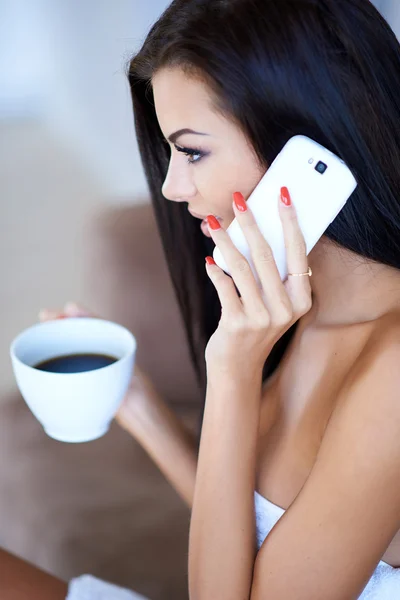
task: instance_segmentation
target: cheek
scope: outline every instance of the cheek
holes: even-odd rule
[[[197,168],[195,165],[194,170],[196,183],[199,190],[202,189],[209,191],[214,191],[220,189],[227,189],[232,176],[231,173],[232,166],[224,163],[221,164],[221,161],[214,159],[212,156],[204,158],[204,162]]]
[[[199,165],[198,169],[194,166],[194,176],[197,188],[203,199],[209,201],[213,206],[216,203],[220,206],[224,204],[230,208],[232,200],[232,194],[236,191],[242,191],[244,194],[249,184],[244,180],[249,177],[249,171],[248,166],[241,163],[240,157],[225,151],[223,155],[219,154],[211,155],[205,158],[203,163]]]
[[[232,207],[232,195],[235,190],[235,186],[232,182],[232,177],[228,169],[221,168],[221,166],[214,166],[206,169],[205,164],[198,171],[195,177],[197,190],[204,203],[204,207],[213,211],[216,215],[221,217],[225,221],[228,219],[233,220],[234,214]]]
[[[196,185],[198,192],[208,207],[213,207],[216,214],[224,219],[226,225],[227,221],[231,222],[234,218],[234,214],[232,206],[233,193],[240,190],[246,199],[248,198],[259,182],[264,174],[265,169],[261,169],[257,162],[252,156],[229,153],[223,161],[219,160],[210,156],[210,160],[206,159],[208,164],[204,161],[203,165],[199,165],[198,172],[194,167]]]

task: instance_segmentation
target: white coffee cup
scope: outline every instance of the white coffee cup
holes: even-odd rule
[[[34,415],[42,425],[47,435],[57,440],[67,442],[87,442],[98,438],[106,433],[129,387],[133,372],[137,345],[136,340],[132,333],[122,326],[109,321],[93,318],[67,318],[36,324],[19,334],[11,344],[10,353],[14,372],[19,390]],[[43,371],[34,367],[47,360],[61,356],[82,353],[104,354],[117,358],[116,362],[100,369],[76,373],[55,373]]]

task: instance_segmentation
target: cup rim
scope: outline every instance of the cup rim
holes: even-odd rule
[[[130,330],[121,324],[109,320],[93,317],[70,317],[65,319],[55,319],[42,322],[36,323],[20,332],[11,342],[9,351],[11,358],[15,360],[20,364],[29,369],[36,370],[33,366],[27,364],[20,359],[16,352],[16,346],[20,343],[24,336],[30,334],[35,330],[47,325],[57,323],[62,327],[64,323],[82,321],[98,322],[102,324],[106,324],[120,329],[129,339],[131,343],[131,348],[120,357],[116,362],[96,370],[108,368],[133,355],[137,348],[137,342],[136,338]],[[79,373],[56,373],[46,372],[46,375],[69,375],[81,375],[89,372]]]

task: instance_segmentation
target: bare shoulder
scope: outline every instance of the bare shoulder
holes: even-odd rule
[[[387,315],[375,323],[364,347],[355,361],[342,388],[334,413],[344,410],[344,404],[348,403],[350,396],[353,407],[360,403],[361,415],[369,404],[376,410],[392,404],[397,407],[400,416],[400,399],[398,399],[398,392],[400,388],[400,313]]]
[[[349,374],[339,392],[337,402],[326,427],[316,460],[310,474],[296,498],[268,535],[259,552],[255,563],[252,600],[259,600],[268,597],[278,600],[295,597],[299,600],[318,600],[323,597],[332,600],[354,600],[359,597],[400,528],[400,402],[400,319],[391,317],[371,326],[371,334],[350,369]]]
[[[376,368],[382,368],[385,363],[389,372],[391,369],[391,377],[389,383],[397,384],[400,376],[400,315],[390,316],[381,328],[377,330],[376,337],[376,344],[373,362],[376,366]]]
[[[333,445],[345,431],[357,438],[359,447],[364,453],[365,459],[369,458],[377,466],[400,469],[400,395],[400,315],[396,317],[392,315],[384,319],[373,328],[366,344],[350,371],[338,396],[336,406],[332,413],[326,431],[325,450],[332,440]]]
[[[372,333],[371,340],[377,342],[377,352],[382,347],[395,345],[400,343],[400,311],[385,315],[377,321]]]
[[[356,386],[373,384],[374,387],[383,383],[387,385],[398,385],[400,374],[400,314],[394,314],[386,315],[374,323],[365,345],[350,370],[347,385]],[[383,382],[382,377],[384,374],[387,376]]]

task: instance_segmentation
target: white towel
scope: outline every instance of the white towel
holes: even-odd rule
[[[132,591],[124,589],[96,578],[90,575],[84,575],[71,581],[69,585],[69,591],[66,600],[150,600],[143,596]],[[359,598],[359,600],[400,600],[400,569],[393,568],[381,562]]]
[[[66,600],[149,600],[149,599],[132,591],[124,589],[115,585],[105,582],[90,575],[86,574],[72,580],[69,584],[68,594]]]
[[[359,598],[359,600],[400,600],[400,568],[394,568],[384,562],[380,561],[371,578]]]

